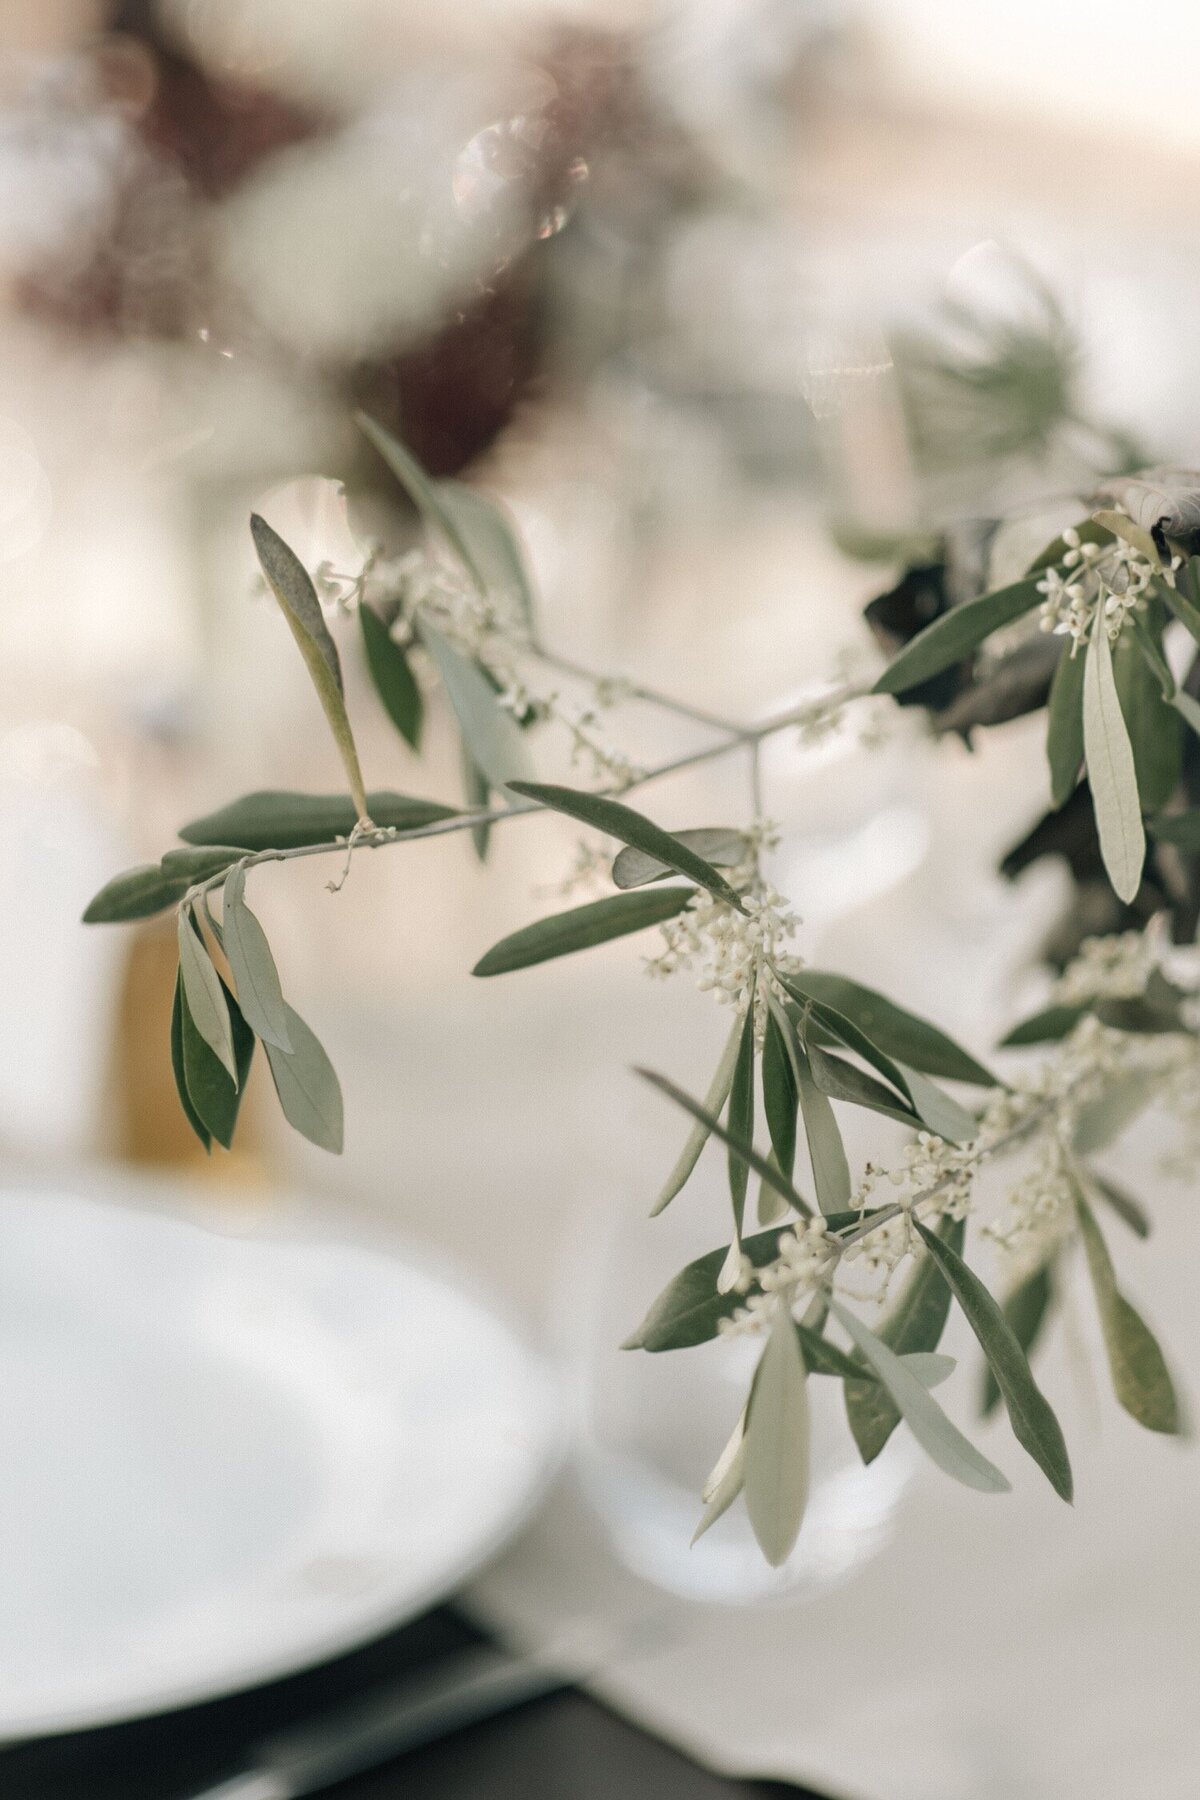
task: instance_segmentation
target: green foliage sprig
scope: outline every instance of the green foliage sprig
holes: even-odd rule
[[[1005,1081],[936,1025],[842,974],[809,968],[789,948],[795,922],[764,872],[773,837],[760,815],[758,746],[774,733],[830,723],[872,690],[849,686],[746,726],[632,683],[604,682],[540,644],[531,580],[503,510],[460,484],[432,481],[393,437],[367,419],[362,427],[421,514],[427,549],[418,566],[374,567],[357,595],[365,662],[385,713],[415,751],[435,675],[461,732],[466,807],[365,789],[344,696],[339,655],[310,575],[267,523],[251,520],[259,562],[304,657],[343,764],[349,795],[251,794],[182,829],[183,846],[108,883],[84,914],[89,923],[132,920],[175,907],[180,956],[169,1047],[182,1109],[204,1146],[230,1144],[256,1043],[262,1044],[287,1122],[320,1148],[341,1150],[344,1117],[339,1080],[317,1038],[289,1004],[266,936],[246,897],[249,871],[304,856],[343,855],[469,830],[481,855],[492,828],[554,810],[617,846],[609,894],[534,921],[486,950],[473,972],[492,978],[658,926],[666,941],[657,968],[695,967],[736,1012],[725,1049],[702,1100],[656,1071],[638,1071],[688,1122],[688,1135],[653,1204],[657,1213],[683,1191],[711,1139],[725,1151],[730,1199],[729,1239],[689,1264],[654,1302],[625,1347],[661,1354],[742,1332],[764,1343],[751,1391],[704,1492],[699,1536],[741,1495],[767,1559],[785,1561],[801,1528],[809,1482],[807,1377],[842,1381],[849,1429],[865,1462],[879,1455],[901,1420],[944,1472],[981,1492],[1003,1492],[1009,1480],[951,1421],[931,1391],[954,1367],[938,1348],[952,1305],[958,1304],[986,1363],[985,1411],[1003,1401],[1016,1438],[1065,1500],[1073,1480],[1063,1432],[1028,1360],[1049,1325],[1075,1244],[1090,1275],[1118,1402],[1152,1431],[1178,1431],[1180,1409],[1161,1349],[1122,1291],[1090,1202],[1100,1200],[1140,1236],[1150,1230],[1146,1212],[1091,1163],[1157,1097],[1173,1097],[1185,1113],[1200,1091],[1194,998],[1166,975],[1150,937],[1101,944],[1068,972],[1049,1006],[1008,1033],[1006,1051],[1037,1044],[1048,1060]],[[1047,749],[1052,803],[1066,804],[1086,771],[1104,866],[1117,896],[1130,902],[1141,888],[1148,842],[1200,845],[1200,813],[1177,808],[1179,732],[1200,730],[1200,705],[1173,678],[1167,636],[1178,628],[1200,640],[1200,573],[1192,540],[1200,505],[1156,480],[1129,483],[1050,546],[1021,580],[943,613],[902,648],[872,689],[902,699],[1040,610],[1042,628],[1067,640],[1051,693]],[[737,752],[748,759],[753,814],[741,825],[664,828],[624,797],[672,772]],[[624,693],[670,711],[708,739],[644,770],[596,736],[599,701]],[[905,1128],[908,1144],[894,1165],[851,1169],[838,1112],[849,1105]],[[590,787],[535,781],[531,737],[553,718],[594,770]],[[1020,1151],[1025,1161],[1000,1216],[979,1226],[974,1177],[983,1163]],[[598,707],[573,715],[528,684],[527,665],[593,680]],[[1011,1252],[1016,1277],[1001,1304],[968,1258],[985,1234]],[[871,1284],[882,1317],[869,1326],[842,1277]],[[758,1231],[746,1230],[750,1177],[758,1177]]]

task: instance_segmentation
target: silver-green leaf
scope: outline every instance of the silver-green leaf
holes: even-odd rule
[[[557,785],[513,781],[508,784],[511,790],[647,853],[671,870],[705,887],[713,896],[744,912],[743,900],[711,864],[675,836],[625,804],[602,795]]]
[[[236,1087],[238,1078],[230,1017],[219,977],[189,916],[189,909],[183,908],[178,917],[179,969],[189,1013],[199,1035],[214,1053]]]
[[[269,944],[260,922],[244,900],[245,868],[238,862],[229,871],[223,889],[223,928],[224,948],[234,977],[239,1005],[246,1022],[262,1041],[289,1052],[292,1048],[287,1028],[286,1013],[279,976]]]
[[[661,1212],[682,1189],[690,1177],[711,1134],[711,1129],[704,1119],[696,1119],[693,1124],[678,1158],[666,1180],[652,1210],[652,1217]],[[728,1097],[738,1056],[741,1034],[741,1021],[735,1021],[703,1103],[703,1109],[710,1116],[719,1115]]]
[[[1115,1394],[1122,1407],[1146,1428],[1169,1435],[1181,1431],[1178,1401],[1160,1346],[1145,1322],[1119,1290],[1108,1248],[1093,1214],[1082,1193],[1076,1190],[1075,1203],[1089,1271],[1095,1294]]]
[[[338,1077],[322,1045],[299,1015],[285,1003],[286,1031],[292,1047],[289,1052],[268,1041],[264,1044],[281,1109],[291,1126],[315,1146],[339,1155],[343,1146],[343,1101]]]
[[[807,1503],[809,1476],[809,1418],[806,1366],[788,1307],[778,1303],[757,1370],[747,1412],[741,1482],[751,1526],[766,1559],[775,1568],[785,1562],[797,1539]]]
[[[830,1308],[888,1392],[922,1448],[942,1470],[965,1485],[984,1493],[1009,1492],[1011,1485],[1005,1476],[967,1440],[936,1402],[920,1379],[850,1310],[834,1299]]]
[[[1035,1382],[1025,1353],[1000,1306],[978,1277],[948,1244],[914,1218],[912,1223],[944,1275],[984,1352],[1006,1405],[1015,1436],[1046,1475],[1056,1492],[1068,1502],[1073,1496],[1073,1481],[1067,1449],[1057,1418]]]
[[[1083,721],[1084,751],[1103,861],[1116,895],[1128,904],[1133,901],[1140,887],[1145,856],[1145,842],[1132,745],[1122,712],[1114,677],[1112,655],[1102,608],[1097,609],[1096,621],[1088,645],[1083,684]]]
[[[472,760],[493,787],[500,788],[531,773],[531,763],[520,728],[511,713],[499,705],[497,695],[478,664],[464,655],[421,614],[417,618],[418,635],[437,667]]]
[[[360,820],[368,817],[367,800],[356,747],[346,708],[339,657],[311,580],[303,564],[278,533],[257,514],[251,514],[250,527],[260,565],[269,586],[279,604],[308,669],[337,746]]]

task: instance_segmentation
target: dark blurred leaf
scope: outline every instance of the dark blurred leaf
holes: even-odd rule
[[[1083,761],[1083,687],[1085,660],[1083,652],[1072,655],[1069,648],[1060,657],[1049,694],[1047,728],[1047,752],[1053,805],[1059,809],[1065,804],[1077,785]]]
[[[1138,1237],[1145,1239],[1150,1236],[1152,1227],[1150,1218],[1140,1202],[1111,1180],[1088,1169],[1084,1172],[1087,1184],[1099,1194],[1122,1220]]]
[[[1135,632],[1123,631],[1113,652],[1113,673],[1117,693],[1133,753],[1140,806],[1146,811],[1156,811],[1169,801],[1179,779],[1182,745],[1182,722],[1179,715],[1163,697],[1159,680],[1147,660]]]

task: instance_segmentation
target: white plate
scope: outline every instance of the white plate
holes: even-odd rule
[[[89,1192],[25,1186],[0,1191],[0,1738],[107,1724],[235,1690],[313,1663],[393,1626],[451,1590],[491,1554],[536,1504],[556,1457],[559,1420],[545,1370],[493,1316],[422,1258],[316,1235],[312,1227],[226,1236],[184,1217],[171,1189],[127,1207]]]

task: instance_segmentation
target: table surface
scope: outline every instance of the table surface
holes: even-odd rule
[[[479,1633],[451,1608],[441,1608],[360,1650],[321,1667],[243,1694],[132,1724],[0,1749],[0,1792],[6,1800],[180,1800],[198,1788],[241,1771],[248,1748],[269,1732],[306,1720],[329,1706],[421,1670],[479,1641]],[[543,1800],[751,1800],[818,1800],[788,1783],[724,1781],[574,1689],[545,1696],[328,1790],[332,1800],[458,1800]]]

